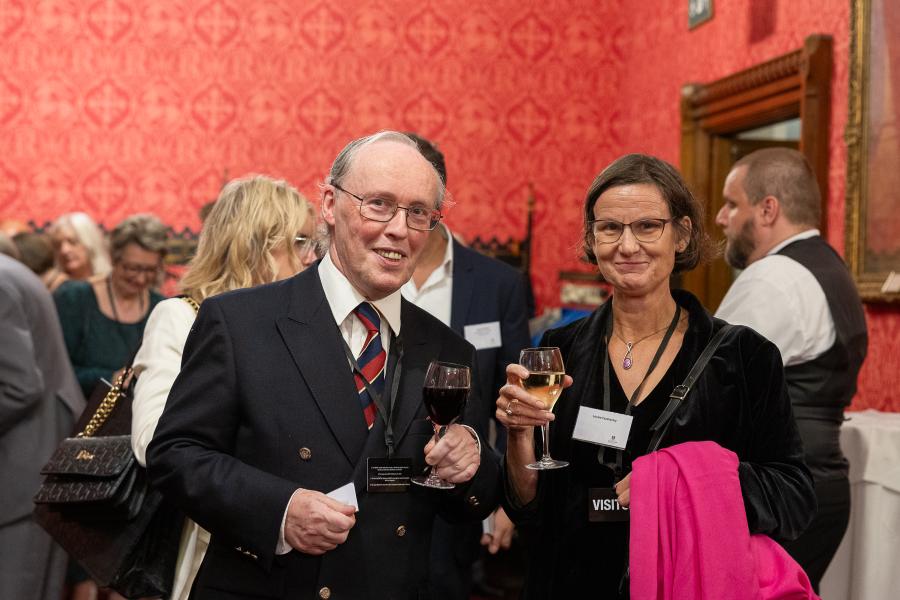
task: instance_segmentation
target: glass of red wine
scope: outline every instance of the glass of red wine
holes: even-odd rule
[[[427,370],[423,387],[423,403],[435,429],[435,441],[439,440],[446,428],[459,417],[465,404],[470,388],[470,370],[467,366],[432,360]],[[452,489],[456,485],[440,478],[433,467],[427,477],[422,476],[412,478],[412,482],[419,485],[439,489]]]

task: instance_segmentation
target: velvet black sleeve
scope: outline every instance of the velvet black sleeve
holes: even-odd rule
[[[536,495],[530,502],[523,504],[517,496],[511,484],[506,458],[504,455],[501,464],[503,487],[502,506],[510,519],[517,525],[528,522],[536,522],[540,516],[539,510],[542,504],[542,499],[546,493],[546,478],[541,476],[541,472],[539,472]],[[554,346],[555,340],[551,339],[554,330],[549,330],[543,334],[537,347],[547,347]],[[542,452],[543,444],[540,431],[535,427],[534,438],[535,456],[540,457]],[[560,348],[565,360],[565,348]]]
[[[794,418],[785,382],[781,358],[776,347],[767,340],[752,353],[745,367],[746,396],[751,404],[749,449],[740,455],[739,476],[750,532],[766,534],[778,540],[793,540],[802,533],[816,513],[816,502],[812,477],[804,462],[802,444]]]

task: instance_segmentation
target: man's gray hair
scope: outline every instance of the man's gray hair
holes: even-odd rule
[[[418,145],[404,133],[390,130],[386,130],[351,141],[338,155],[332,165],[325,183],[341,185],[358,153],[363,148],[374,143],[385,141],[397,142],[412,147],[418,151]],[[438,184],[438,194],[435,207],[441,210],[445,195],[445,187],[438,172],[430,162],[423,156],[424,160],[431,166]]]
[[[797,150],[777,147],[758,150],[742,158],[735,163],[733,168],[746,167],[743,187],[750,203],[754,205],[769,195],[777,198],[786,217],[792,224],[819,227],[821,218],[821,195],[815,175],[805,156]]]

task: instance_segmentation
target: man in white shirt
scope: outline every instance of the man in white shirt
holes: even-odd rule
[[[727,293],[715,316],[730,322],[752,327],[776,344],[781,352],[795,417],[804,445],[806,462],[814,476],[819,512],[807,531],[799,539],[783,545],[806,570],[816,591],[848,524],[850,502],[847,461],[840,449],[839,436],[844,410],[855,394],[858,373],[867,352],[867,331],[861,301],[844,262],[819,234],[820,195],[816,179],[805,157],[799,151],[783,148],[758,150],[736,162],[726,180],[723,193],[725,202],[716,219],[727,237],[726,261],[734,268],[743,270]]]
[[[402,299],[398,289],[410,278],[429,231],[439,223],[444,188],[436,172],[404,134],[385,131],[350,143],[337,157],[322,188],[322,216],[330,231],[330,249],[319,265],[283,282],[216,296],[204,301],[185,347],[183,364],[146,455],[151,481],[213,536],[191,596],[201,600],[223,597],[317,598],[381,598],[426,596],[431,530],[436,513],[455,521],[479,521],[499,503],[500,485],[498,460],[468,425],[450,425],[436,443],[421,400],[424,374],[431,359],[474,365],[474,348],[433,317]],[[429,464],[458,487],[452,490],[430,490],[409,485],[410,475],[420,475]],[[469,406],[479,412],[481,399],[476,393]]]
[[[404,297],[440,320],[475,346],[478,369],[476,385],[484,398],[496,398],[499,390],[506,382],[506,365],[517,362],[521,349],[529,345],[527,287],[524,275],[510,266],[466,247],[455,240],[450,229],[440,223],[430,234],[412,277],[400,290]],[[455,526],[438,517],[435,524],[431,564],[433,600],[467,600],[474,588],[489,593],[479,557],[481,543],[491,554],[510,547],[515,526],[501,507],[487,520],[483,535],[481,526]],[[412,133],[406,133],[416,143],[422,155],[432,163],[445,186],[447,178],[444,156],[433,142]],[[481,433],[487,435],[494,411],[493,405],[485,402],[483,414],[473,416]],[[505,428],[499,427],[495,447],[501,454],[505,451]]]

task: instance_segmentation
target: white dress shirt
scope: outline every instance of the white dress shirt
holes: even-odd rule
[[[442,232],[447,242],[446,248],[442,262],[429,276],[419,289],[412,279],[402,286],[401,291],[404,298],[437,318],[446,325],[450,327],[452,302],[453,276],[453,241],[449,230],[441,223]]]
[[[367,331],[364,325],[353,313],[359,304],[367,300],[347,279],[337,268],[327,253],[320,263],[318,269],[325,296],[337,324],[354,357],[359,356],[367,336]],[[399,335],[401,326],[401,293],[397,291],[381,299],[369,302],[376,308],[381,316],[381,341],[385,352],[389,352],[391,335]]]
[[[732,284],[715,315],[730,323],[749,326],[773,342],[779,348],[785,367],[813,360],[828,350],[835,342],[836,332],[824,290],[811,272],[793,259],[776,253],[792,242],[820,235],[818,229],[811,229],[791,237],[771,249],[766,256],[750,264]]]

